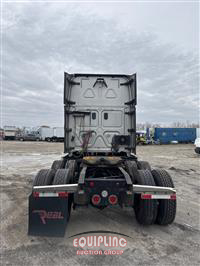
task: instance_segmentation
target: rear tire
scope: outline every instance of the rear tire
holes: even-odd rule
[[[59,168],[60,169],[64,168],[64,160],[55,160],[52,164],[51,169],[54,169],[56,172]]]
[[[68,169],[58,169],[56,172],[53,182],[53,185],[65,184],[69,184],[70,182],[71,176],[70,178],[69,171]]]
[[[136,218],[137,221],[141,224],[146,225],[150,225],[154,223],[156,219],[157,215],[157,200],[145,199],[141,199],[141,194],[136,194],[134,200],[134,207]],[[150,171],[146,170],[138,170],[139,175],[137,177],[137,183],[141,185],[146,185],[155,186],[155,183],[152,175]]]
[[[196,153],[199,154],[200,154],[200,147],[196,147],[195,150]]]
[[[58,169],[56,172],[53,182],[53,185],[68,184],[72,183],[71,182],[71,177],[69,169]],[[71,208],[73,200],[73,194],[71,193],[69,193],[68,200],[68,220],[69,220],[71,212]]]
[[[156,220],[156,224],[157,223],[161,225],[166,225],[170,224],[174,221],[176,214],[176,200],[166,199],[161,199],[159,200],[158,201],[159,205],[158,206],[158,212]],[[166,187],[170,187],[174,188],[174,185],[171,177],[168,173],[168,172],[163,169],[155,169],[151,171],[154,178],[155,182],[157,186]]]
[[[78,179],[77,181],[75,177],[76,172],[77,164],[76,160],[68,160],[65,166],[65,169],[69,169],[69,174],[73,183],[77,183],[78,181]]]
[[[40,186],[47,185],[51,185],[55,174],[55,170],[51,169],[41,169],[37,174],[34,180],[33,185],[34,186]]]
[[[149,163],[146,161],[139,161],[137,162],[138,168],[138,169],[143,170],[147,170],[151,171],[151,167]]]
[[[139,175],[138,170],[137,163],[135,161],[127,160],[125,161],[126,169],[131,178],[133,184],[135,183],[136,179],[137,176]]]

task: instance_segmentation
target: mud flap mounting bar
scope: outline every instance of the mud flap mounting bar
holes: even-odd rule
[[[133,185],[133,192],[140,193],[144,193],[149,192],[153,193],[166,194],[175,194],[176,192],[176,190],[174,188],[168,187],[151,186],[143,185]]]
[[[29,221],[28,234],[30,235],[51,236],[55,236],[59,237],[64,236],[69,217],[70,199],[70,195],[67,193],[75,193],[78,189],[78,184],[63,184],[61,185],[39,186],[34,186],[32,193],[29,197]],[[140,185],[134,185],[133,183],[132,188],[133,194],[137,193],[141,194],[141,199],[176,199],[176,189],[168,187],[163,187]],[[37,195],[35,198],[35,193]]]
[[[72,193],[76,192],[78,188],[78,184],[64,184],[62,185],[58,185],[40,186],[34,186],[33,188],[33,192],[60,192],[64,191],[67,192]],[[140,185],[132,184],[133,192],[138,193],[143,193],[150,192],[154,193],[171,194],[175,194],[176,192],[176,190],[174,188],[168,187],[150,186],[144,185]]]
[[[66,192],[73,193],[77,191],[78,185],[79,184],[65,184],[63,185],[57,185],[41,186],[34,186],[33,188],[33,192],[61,192],[65,191]]]

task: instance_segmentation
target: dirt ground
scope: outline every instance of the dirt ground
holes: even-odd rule
[[[160,226],[156,225],[144,227],[140,225],[136,222],[134,212],[131,208],[127,209],[105,209],[101,211],[93,208],[82,209],[78,209],[72,212],[69,224],[64,238],[31,237],[27,235],[28,213],[28,196],[31,190],[32,181],[36,172],[42,168],[49,168],[55,159],[59,159],[62,154],[63,148],[63,143],[21,142],[16,142],[9,141],[5,142],[1,142],[1,161],[2,159],[0,184],[1,186],[0,196],[1,204],[1,265],[103,265],[177,265],[200,265],[200,228],[199,219],[200,207],[199,203],[200,190],[199,186],[200,166],[200,157],[194,153],[194,147],[192,144],[182,145],[168,145],[140,146],[137,150],[137,154],[140,159],[149,161],[153,168],[166,168],[172,176],[177,190],[177,215],[174,223],[168,226]],[[132,238],[127,238],[127,244],[122,255],[76,255],[77,248],[73,247],[73,238],[68,238],[74,234],[93,230],[107,230],[114,231],[125,234]],[[102,251],[106,247],[101,247]]]

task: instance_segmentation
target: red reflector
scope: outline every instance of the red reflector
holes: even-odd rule
[[[170,199],[172,200],[176,200],[176,194],[172,194],[171,196],[170,194]]]
[[[108,199],[110,204],[114,205],[115,204],[117,203],[118,199],[116,195],[110,195]]]
[[[92,196],[92,203],[95,205],[99,204],[101,200],[101,199],[100,195],[99,195],[96,194]]]
[[[152,194],[141,194],[141,199],[151,199],[152,198]]]
[[[60,197],[68,197],[68,192],[59,192],[58,195]]]
[[[33,197],[39,197],[39,192],[33,192]]]
[[[90,183],[90,187],[94,187],[94,182],[92,180]]]

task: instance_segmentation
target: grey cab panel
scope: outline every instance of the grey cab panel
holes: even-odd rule
[[[108,75],[102,74],[71,74],[65,73],[64,78],[64,93],[65,115],[65,152],[68,152],[72,150],[82,150],[87,143],[87,151],[110,151],[112,146],[112,138],[116,135],[130,135],[131,139],[130,147],[124,147],[131,152],[135,152],[135,133],[136,127],[135,123],[136,87],[136,74],[130,75],[124,75],[112,74]]]

